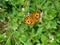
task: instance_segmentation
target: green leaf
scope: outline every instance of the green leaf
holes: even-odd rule
[[[41,39],[42,43],[47,43],[48,38],[44,35],[42,33]]]
[[[5,45],[11,45],[11,41],[10,36],[7,40]]]

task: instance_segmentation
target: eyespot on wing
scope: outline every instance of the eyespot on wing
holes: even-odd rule
[[[40,12],[33,12],[32,15],[34,18],[38,19],[40,16]]]
[[[30,15],[26,17],[24,21],[25,21],[25,24],[31,24],[31,22],[32,18],[30,16]]]
[[[38,22],[39,21],[40,13],[38,12],[33,12],[33,13],[26,17],[24,21],[26,25],[27,24],[34,24]]]

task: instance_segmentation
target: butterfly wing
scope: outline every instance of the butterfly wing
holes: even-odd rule
[[[33,13],[26,17],[25,19],[25,23],[28,24],[34,24],[39,21],[40,13],[38,12],[33,12]]]
[[[29,16],[28,15],[25,19],[25,23],[27,24],[31,24],[31,17]]]
[[[35,23],[39,21],[40,16],[40,12],[33,12],[32,15],[31,15]]]
[[[39,19],[40,15],[40,12],[33,12],[32,14],[33,18],[38,19]]]

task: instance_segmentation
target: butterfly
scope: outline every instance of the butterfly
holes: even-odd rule
[[[27,24],[34,24],[38,22],[40,17],[40,12],[34,12],[30,14],[25,18],[24,23]]]

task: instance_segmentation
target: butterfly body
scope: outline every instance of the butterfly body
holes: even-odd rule
[[[33,13],[27,16],[24,21],[25,21],[25,24],[34,24],[38,22],[39,21],[40,13],[38,12],[33,12]]]

